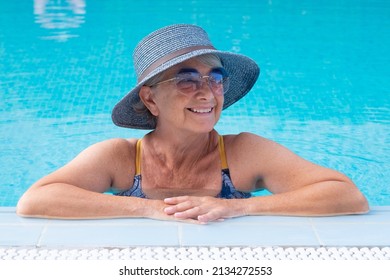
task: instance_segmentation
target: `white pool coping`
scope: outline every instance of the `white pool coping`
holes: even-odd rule
[[[240,247],[267,247],[271,246],[288,247],[385,247],[390,246],[390,206],[373,207],[368,214],[330,217],[295,217],[273,216],[242,217],[205,225],[196,225],[177,222],[130,218],[126,219],[76,220],[61,220],[22,218],[16,215],[14,207],[0,207],[0,247],[5,248],[13,247],[44,248],[112,248],[141,247]]]
[[[0,207],[0,260],[390,260],[390,206],[373,207],[369,214],[331,217],[294,217],[272,216],[242,217],[205,225],[195,225],[177,222],[142,219],[63,220],[22,218],[16,215],[14,207]]]

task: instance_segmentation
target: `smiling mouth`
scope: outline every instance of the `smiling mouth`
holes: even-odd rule
[[[188,108],[188,110],[194,113],[204,114],[209,113],[213,111],[213,108],[202,109]]]

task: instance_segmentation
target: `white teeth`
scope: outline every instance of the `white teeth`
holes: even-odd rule
[[[206,109],[196,109],[190,108],[191,111],[197,113],[208,113],[212,111],[212,108]]]

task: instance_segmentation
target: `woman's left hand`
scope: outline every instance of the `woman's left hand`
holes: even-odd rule
[[[171,206],[164,208],[164,212],[169,215],[173,215],[177,218],[182,219],[194,219],[203,224],[214,221],[220,221],[229,218],[241,216],[245,216],[245,213],[241,199],[235,199],[231,200],[212,197],[208,196],[204,197],[188,196],[180,196],[178,197],[167,198],[163,201]]]

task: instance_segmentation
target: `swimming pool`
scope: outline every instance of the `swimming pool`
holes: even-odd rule
[[[287,3],[283,1],[246,1],[245,5],[232,2],[214,1],[212,7],[209,1],[158,1],[152,5],[147,1],[103,1],[63,0],[51,1],[36,0],[32,1],[1,1],[0,6],[0,158],[0,206],[14,206],[21,195],[35,180],[64,164],[90,144],[112,137],[141,137],[146,132],[119,128],[112,124],[110,114],[112,107],[135,83],[130,54],[137,41],[152,30],[165,25],[182,22],[198,24],[208,31],[217,48],[246,54],[257,61],[261,68],[260,79],[247,97],[225,111],[216,129],[223,134],[251,131],[277,141],[302,156],[322,165],[340,170],[352,178],[367,197],[371,205],[390,205],[390,78],[388,49],[390,45],[390,3],[386,1],[305,1]]]

